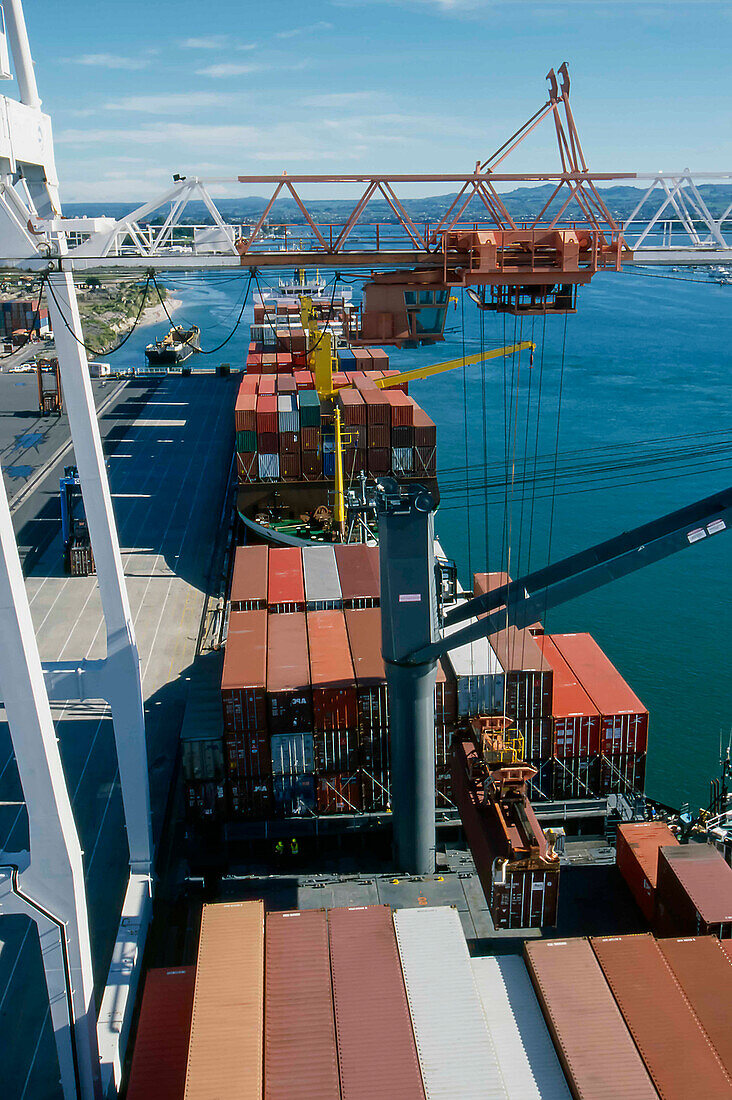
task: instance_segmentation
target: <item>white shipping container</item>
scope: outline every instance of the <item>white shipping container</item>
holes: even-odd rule
[[[304,548],[302,556],[305,592],[308,611],[338,609],[342,608],[342,595],[335,555],[334,546],[316,546]]]
[[[412,473],[413,469],[413,452],[411,447],[392,447],[392,472],[396,475],[406,475]]]
[[[297,433],[300,429],[300,421],[297,400],[294,394],[282,394],[278,396],[278,424],[280,433],[285,432],[292,432]]]
[[[271,746],[272,768],[274,775],[294,775],[312,773],[314,769],[314,741],[312,733],[271,734]]]
[[[459,915],[456,909],[449,907],[430,907],[417,909],[401,909],[394,912],[394,923],[415,1039],[427,1100],[509,1100],[492,1039],[487,1027]]]
[[[571,1100],[571,1095],[552,1042],[523,960],[514,955],[473,958],[471,962],[487,1025],[491,1035],[508,1095],[513,1100]]]
[[[504,671],[487,638],[479,639],[448,652],[447,657],[457,680],[458,714],[462,717],[484,714],[499,714],[503,712],[504,696]],[[474,623],[476,618],[445,627],[445,635],[449,636]]]
[[[258,455],[258,462],[259,476],[260,480],[279,480],[280,475],[279,454],[265,454],[260,452]]]

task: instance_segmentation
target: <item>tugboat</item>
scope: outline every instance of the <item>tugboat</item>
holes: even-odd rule
[[[148,360],[152,365],[173,365],[184,361],[190,357],[193,353],[201,351],[200,340],[200,328],[194,325],[189,328],[185,328],[181,326],[172,326],[166,336],[146,346],[145,353]]]

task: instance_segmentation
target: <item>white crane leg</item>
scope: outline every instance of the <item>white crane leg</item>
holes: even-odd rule
[[[82,855],[62,766],[4,485],[0,476],[0,685],[28,815],[31,853],[5,853],[0,853],[0,913],[26,913],[38,926],[65,1100],[100,1100],[101,1088],[97,1041],[92,966]]]
[[[112,713],[132,873],[145,875],[151,872],[152,843],[147,753],[140,665],[127,593],[114,515],[94,403],[72,274],[54,271],[49,277],[48,308],[58,356],[64,399],[69,420],[106,625],[108,666],[107,695]]]

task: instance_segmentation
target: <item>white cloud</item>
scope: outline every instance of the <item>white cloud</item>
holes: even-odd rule
[[[130,96],[104,104],[104,110],[122,111],[153,114],[175,114],[188,112],[204,107],[228,105],[232,103],[232,96],[223,93],[205,92],[191,92],[144,96]]]
[[[71,62],[84,65],[111,69],[138,70],[147,67],[149,63],[147,59],[125,57],[117,54],[99,53],[97,54],[86,54],[79,57],[66,59]]]
[[[328,93],[311,95],[302,100],[303,105],[309,107],[321,107],[330,108],[345,107],[355,104],[373,101],[384,98],[385,93],[370,91],[363,91],[359,92]]]
[[[257,43],[234,43],[228,36],[220,35],[209,35],[211,36],[191,37],[179,41],[178,44],[181,48],[187,49],[208,50],[234,49],[240,51],[248,51],[256,48]]]
[[[329,22],[321,21],[316,23],[281,31],[276,33],[275,37],[281,39],[287,39],[306,34],[317,33],[323,31],[332,29],[333,25]]]
[[[197,75],[210,77],[216,79],[220,79],[235,76],[249,74],[265,70],[266,66],[258,63],[245,64],[229,63],[219,63],[196,71]]]

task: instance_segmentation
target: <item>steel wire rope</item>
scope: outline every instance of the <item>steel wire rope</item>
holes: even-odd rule
[[[555,460],[554,477],[552,487],[548,534],[547,555],[547,568],[550,564],[553,536],[553,529],[556,494],[556,472],[558,460],[562,402],[566,353],[566,342],[568,314],[565,312],[564,319],[560,372],[557,402],[557,416],[554,455],[555,453]],[[544,610],[542,616],[542,623],[545,624],[547,611],[548,595],[548,587],[544,588]]]
[[[540,429],[541,407],[542,394],[547,315],[545,310],[543,317],[538,387],[536,416],[536,426],[534,446],[533,480],[532,491],[532,500],[529,521],[529,533],[527,553],[527,564],[526,568],[527,574],[531,569],[531,555],[533,540],[533,533],[535,513],[536,487],[535,481],[536,477]]]
[[[102,356],[107,357],[119,351],[128,341],[138,326],[148,294],[152,274],[148,273],[146,283],[142,295],[138,311],[131,328],[121,341],[113,349],[98,350],[94,349],[76,335],[69,323],[56,296],[52,283],[47,278],[47,291],[53,299],[65,327],[79,345],[96,358]]]
[[[466,515],[467,541],[468,574],[472,582],[472,542],[471,519],[471,503],[468,482],[469,458],[468,435],[468,406],[466,357],[464,300],[465,294],[464,287],[461,291],[461,318],[463,393],[464,458],[465,462],[464,473],[466,489]]]
[[[483,464],[486,469],[488,462],[487,410],[486,374],[485,360],[481,358],[481,383]],[[490,572],[490,533],[487,484],[484,488],[483,498],[485,541],[485,551],[486,571]],[[480,309],[479,314],[480,348],[481,357],[485,354],[485,312]]]
[[[529,430],[531,415],[531,397],[533,370],[531,357],[529,363],[526,409],[526,421],[523,451],[523,466],[522,481],[525,481],[528,456],[528,448]],[[516,573],[518,577],[522,576],[522,546],[524,526],[525,493],[522,493],[518,535],[518,542],[516,562]],[[526,630],[521,632],[521,662],[523,666],[525,656]],[[533,349],[535,332],[535,314],[532,318],[530,341]],[[511,657],[516,657],[514,652]]]
[[[240,308],[241,298],[239,295],[231,307],[227,311],[222,319],[217,321],[213,321],[209,324],[209,328],[228,328],[229,319]],[[181,289],[188,289],[192,288],[195,284],[191,283],[188,288],[184,287],[182,288],[178,285],[179,281],[177,278],[174,285],[171,280],[166,280],[169,284],[169,289],[174,292]],[[242,280],[241,274],[235,280],[241,288]],[[183,319],[183,325],[191,326]],[[242,292],[246,294],[246,286]]]
[[[213,348],[205,351],[203,348],[197,349],[197,353],[203,355],[210,355],[214,354],[226,346],[233,337],[240,326],[247,303],[252,281],[252,274],[250,273],[249,279],[240,311],[234,326],[226,338]],[[159,288],[153,271],[151,278],[152,278],[153,285],[168,320],[175,327]],[[190,338],[183,342],[191,347]]]

